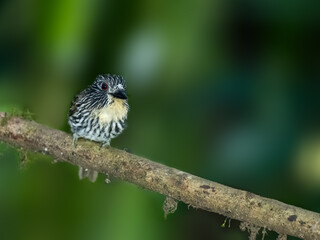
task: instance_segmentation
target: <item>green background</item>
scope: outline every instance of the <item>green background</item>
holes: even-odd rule
[[[130,109],[127,130],[110,144],[116,148],[129,148],[133,153],[205,178],[314,211],[320,212],[320,47],[320,1],[209,1],[204,0],[150,1],[58,0],[54,1],[26,0],[7,0],[0,3],[0,111],[9,111],[13,108],[32,112],[35,120],[48,126],[70,132],[67,122],[69,104],[75,95],[91,83],[99,73],[113,73],[123,75],[127,82]],[[164,196],[112,178],[112,184],[106,184],[102,174],[94,185],[87,180],[79,181],[76,167],[65,163],[52,164],[53,160],[41,154],[28,154],[29,161],[21,166],[18,151],[4,144],[0,144],[0,239],[22,239],[26,240],[51,239],[116,239],[247,239],[247,234],[239,230],[237,221],[231,220],[231,228],[221,226],[225,217],[188,207],[180,202],[177,212],[165,220],[162,208]],[[269,232],[265,239],[275,239],[277,234]]]

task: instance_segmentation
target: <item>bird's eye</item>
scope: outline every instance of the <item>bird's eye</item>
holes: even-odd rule
[[[103,90],[107,90],[108,88],[108,87],[107,83],[103,82],[105,83],[102,83],[101,88]]]

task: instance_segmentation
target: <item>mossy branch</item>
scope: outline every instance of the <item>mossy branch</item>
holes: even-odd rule
[[[274,200],[262,197],[249,192],[228,187],[155,162],[149,160],[112,147],[100,149],[100,145],[90,141],[80,141],[76,149],[72,149],[72,137],[67,133],[44,126],[35,122],[16,117],[8,116],[4,113],[0,113],[0,140],[18,147],[21,147],[29,151],[40,152],[50,155],[56,159],[97,171],[132,183],[147,189],[157,192],[175,200],[182,201],[194,207],[221,214],[229,218],[235,219],[252,225],[269,229],[277,232],[282,235],[289,235],[307,239],[320,239],[320,214]]]

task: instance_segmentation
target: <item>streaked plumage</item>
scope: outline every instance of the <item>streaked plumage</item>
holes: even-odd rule
[[[100,142],[104,145],[110,145],[110,140],[116,137],[125,129],[126,125],[127,114],[129,109],[126,93],[126,87],[124,79],[121,76],[106,74],[104,75],[99,75],[94,82],[94,83],[77,95],[71,103],[68,122],[73,133],[74,141],[74,146],[76,143],[78,138],[85,138],[93,141]],[[84,171],[81,167],[79,174],[80,178],[89,177],[90,181],[95,181],[98,174],[86,169]]]

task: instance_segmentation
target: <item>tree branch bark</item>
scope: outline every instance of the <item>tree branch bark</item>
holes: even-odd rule
[[[55,159],[98,171],[132,183],[142,187],[159,193],[190,205],[194,207],[221,214],[230,218],[245,222],[255,226],[264,227],[282,234],[290,235],[306,239],[320,239],[320,214],[274,200],[262,197],[249,192],[228,187],[187,173],[114,148],[99,148],[99,144],[89,141],[79,141],[76,149],[72,149],[72,137],[67,133],[44,126],[35,122],[26,120],[16,117],[9,117],[4,113],[0,113],[0,140],[15,146],[31,151],[39,152],[50,155]]]

